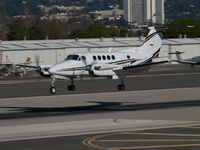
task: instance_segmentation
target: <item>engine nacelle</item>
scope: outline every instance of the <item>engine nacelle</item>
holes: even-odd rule
[[[92,69],[91,67],[94,76],[115,76],[116,75],[114,71],[113,70],[113,69],[119,67],[117,65],[109,64],[97,64],[93,66],[92,65]]]

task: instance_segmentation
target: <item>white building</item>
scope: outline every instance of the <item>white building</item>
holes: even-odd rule
[[[103,38],[99,39],[78,39],[56,40],[24,41],[0,41],[0,64],[9,62],[22,63],[30,56],[33,65],[36,65],[36,56],[39,56],[40,60],[40,65],[45,64],[54,64],[63,60],[70,54],[76,52],[99,52],[109,51],[111,47],[113,51],[117,51],[139,46],[142,44],[144,39],[138,38]],[[164,39],[160,54],[160,57],[168,55],[168,53],[174,52],[178,50],[183,52],[183,58],[188,58],[196,56],[200,56],[200,38],[194,38],[192,39],[188,38],[182,39],[176,38],[178,39]],[[176,55],[169,55],[169,58],[172,59],[176,59]],[[167,58],[162,58],[165,59]]]
[[[161,24],[164,24],[164,0],[124,0],[124,17],[126,21],[133,23],[144,24],[148,24],[146,23],[150,22]]]

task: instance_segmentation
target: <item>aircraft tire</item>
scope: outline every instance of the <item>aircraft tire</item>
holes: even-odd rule
[[[126,88],[124,84],[119,84],[117,87],[118,90],[120,91],[124,91]]]
[[[51,94],[56,94],[56,88],[55,87],[51,87],[50,90]]]
[[[75,86],[73,85],[69,85],[68,87],[68,91],[75,91]]]

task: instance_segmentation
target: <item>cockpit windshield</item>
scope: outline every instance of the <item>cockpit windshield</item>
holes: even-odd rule
[[[68,57],[64,60],[80,60],[80,59],[79,55],[71,55],[67,56]]]

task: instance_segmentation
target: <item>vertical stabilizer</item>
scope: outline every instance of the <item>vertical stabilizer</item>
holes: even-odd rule
[[[149,27],[150,31],[147,36],[142,46],[140,47],[142,52],[148,53],[156,56],[156,54],[157,56],[159,52],[162,45],[162,43],[163,37],[164,37],[162,32],[157,32],[155,28],[156,27]]]
[[[178,51],[175,52],[175,53],[178,61],[181,62],[183,61],[182,56],[181,57],[182,52]]]

